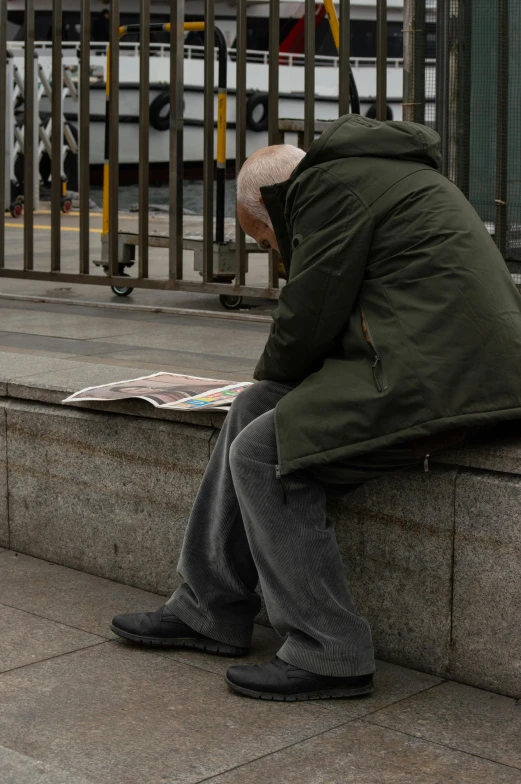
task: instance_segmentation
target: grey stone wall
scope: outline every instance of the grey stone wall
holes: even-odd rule
[[[521,440],[517,436],[505,442],[449,453],[427,473],[414,470],[372,482],[344,498],[332,500],[329,505],[352,592],[360,610],[371,622],[377,654],[380,658],[521,698]],[[4,398],[0,408],[0,545],[77,569],[167,595],[177,586],[176,565],[188,515],[222,418],[158,418],[151,410],[151,416],[140,415],[62,406]]]
[[[10,547],[15,550],[155,592],[168,593],[176,581],[176,563],[188,514],[208,459],[212,429],[179,423],[69,409],[54,406],[11,402],[7,407]]]

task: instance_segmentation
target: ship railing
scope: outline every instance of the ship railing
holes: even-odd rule
[[[285,53],[279,55],[280,65],[304,67],[306,60],[305,53]],[[269,52],[264,50],[246,49],[247,63],[253,63],[269,65]],[[315,67],[339,67],[339,56],[315,54]],[[376,57],[350,57],[351,68],[376,68]],[[136,42],[122,42],[120,44],[120,54],[127,56],[140,57],[140,44]],[[204,45],[184,45],[185,59],[204,59]],[[170,58],[170,44],[163,44],[150,42],[150,55],[165,58]],[[62,51],[64,56],[77,54],[79,42],[68,41],[62,43]],[[35,41],[35,50],[43,54],[52,54],[52,41]],[[108,43],[90,42],[91,51],[102,56],[106,55]],[[403,58],[387,58],[387,68],[403,68]],[[8,42],[8,48],[13,51],[19,50],[23,52],[24,42],[20,41]],[[231,46],[228,50],[228,59],[235,62],[237,55],[237,50]],[[434,65],[436,60],[426,62]],[[216,61],[218,57],[217,50],[215,56]]]

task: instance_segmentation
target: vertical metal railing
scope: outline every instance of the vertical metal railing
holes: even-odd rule
[[[205,60],[204,75],[204,127],[203,158],[203,283],[213,281],[213,215],[214,195],[213,191],[214,175],[214,59],[215,44],[214,39],[215,13],[213,0],[205,0],[204,6],[205,18],[204,51]]]
[[[35,9],[34,0],[27,0],[25,14],[26,30],[24,76],[24,199],[24,270],[32,270],[34,262],[34,199],[35,165],[34,156],[35,122],[35,52],[34,48],[35,30]]]
[[[246,102],[247,90],[246,75],[247,53],[247,0],[238,0],[237,5],[236,63],[236,172],[238,173],[246,157]],[[245,245],[245,235],[241,227],[237,215],[236,220],[236,246],[235,281],[236,285],[244,285],[246,260]]]
[[[457,17],[454,24],[457,40],[453,48],[452,60],[454,73],[452,81],[453,85],[454,103],[456,104],[454,133],[455,137],[454,152],[454,180],[468,199],[470,183],[469,171],[470,167],[470,135],[471,131],[470,120],[471,114],[472,64],[471,56],[472,48],[472,13],[471,4],[465,0],[457,0]],[[508,80],[508,67],[506,71]]]
[[[268,84],[268,143],[271,145],[280,143],[279,119],[279,95],[280,31],[280,0],[271,0],[270,5],[269,34],[269,61]],[[269,250],[268,288],[272,289],[278,287],[279,281],[279,264],[278,255]]]
[[[138,275],[142,278],[147,278],[149,273],[149,162],[150,138],[150,117],[149,113],[150,95],[150,9],[149,0],[140,0],[140,65],[139,104],[140,119],[139,130],[139,225],[138,229],[139,239],[139,260]]]
[[[448,126],[449,116],[449,28],[450,0],[437,0],[436,13],[436,129],[441,139],[441,147],[442,161],[441,170],[443,174],[447,175],[449,170],[449,130]]]
[[[280,143],[279,124],[279,66],[280,34],[280,0],[271,0],[270,5],[269,30],[269,63],[268,86],[269,109],[268,132],[268,143],[271,145]]]
[[[52,23],[52,142],[51,169],[51,270],[55,272],[61,269],[61,211],[62,189],[62,146],[63,142],[62,111],[63,68],[62,55],[63,22],[62,7],[62,0],[53,0]]]
[[[110,53],[108,58],[106,79],[109,89],[108,124],[110,131],[108,135],[108,156],[109,172],[108,193],[104,193],[104,198],[108,198],[110,209],[108,230],[109,234],[109,246],[108,250],[109,272],[110,276],[117,276],[119,271],[119,238],[118,234],[119,224],[119,88],[119,78],[120,4],[119,0],[110,0]]]
[[[339,22],[333,0],[324,0],[324,5],[326,9],[333,39],[339,55],[339,94],[338,98],[339,108],[339,117],[350,112],[360,114],[360,104],[356,85],[350,65],[350,0],[340,0],[340,10],[342,15]]]
[[[170,45],[170,129],[169,152],[170,156],[169,167],[169,232],[170,236],[169,257],[169,281],[183,280],[183,163],[184,105],[183,93],[184,75],[184,17],[185,5],[184,0],[171,0],[170,7],[171,16]]]
[[[426,34],[425,25],[425,0],[404,0],[403,45],[403,87],[402,120],[424,124],[425,119],[425,38]]]
[[[495,199],[496,210],[495,219],[495,237],[497,246],[503,256],[506,256],[507,248],[507,186],[508,164],[508,102],[509,80],[509,43],[508,0],[498,0],[497,69],[497,106],[496,129],[497,138],[496,145],[496,176]]]
[[[387,0],[377,0],[376,41],[376,120],[387,120]]]
[[[7,205],[5,200],[6,180],[7,175],[6,168],[6,130],[7,128],[5,107],[7,103],[7,97],[6,93],[7,85],[6,65],[7,57],[7,0],[0,0],[0,268],[4,267],[5,257],[4,259],[5,236],[4,214]]]
[[[91,6],[90,0],[81,0],[81,26],[79,99],[80,103],[79,116],[79,191],[80,213],[79,223],[80,233],[79,241],[80,261],[80,273],[88,276],[90,268],[90,197],[89,193],[90,177],[90,54],[91,20],[90,16]]]
[[[308,150],[314,139],[315,133],[315,0],[305,0],[305,46],[304,111],[304,149]]]
[[[150,142],[153,134],[149,124],[150,74],[150,33],[157,28],[150,21],[150,1],[140,0],[140,24],[120,28],[120,0],[110,0],[110,48],[107,61],[107,107],[103,229],[104,251],[92,262],[106,267],[107,276],[90,272],[90,231],[97,231],[95,217],[89,215],[90,137],[90,18],[91,0],[80,0],[81,24],[79,87],[79,180],[80,184],[79,263],[74,273],[67,268],[71,261],[65,243],[60,244],[61,231],[67,220],[61,214],[64,169],[62,32],[63,0],[53,3],[52,96],[52,135],[51,254],[47,269],[34,270],[33,216],[35,201],[37,117],[34,59],[35,0],[26,2],[24,163],[24,277],[124,286],[129,279],[122,277],[120,262],[132,260],[128,245],[138,246],[139,256],[131,287],[226,293],[226,281],[234,277],[233,294],[276,296],[278,285],[278,257],[271,253],[268,268],[268,285],[245,286],[247,254],[251,249],[237,223],[235,264],[226,258],[227,268],[217,277],[216,260],[227,251],[224,234],[224,190],[219,185],[217,198],[213,197],[215,180],[223,184],[226,171],[226,139],[220,131],[215,145],[215,45],[220,43],[215,24],[215,1],[204,0],[204,22],[184,24],[185,0],[169,0],[170,24],[161,27],[170,34],[170,115],[169,162],[170,190],[168,262],[166,275],[150,277],[152,246],[149,219]],[[202,136],[203,188],[202,235],[198,261],[202,258],[202,281],[187,279],[183,269],[183,241],[184,107],[184,30],[195,29],[204,29],[204,116]],[[139,57],[139,211],[137,231],[119,232],[119,130],[120,36],[140,31]],[[237,1],[235,166],[240,169],[251,142],[261,141],[246,125],[246,106],[249,93],[247,78],[247,26],[248,0]],[[300,143],[308,149],[317,131],[315,91],[315,2],[303,0],[305,57],[299,75],[304,75],[303,120],[296,120]],[[268,69],[266,87],[269,93],[268,143],[280,143],[279,117],[280,69],[293,59],[287,56],[280,57],[281,0],[270,0]],[[339,0],[340,21],[336,15],[336,41],[339,52],[339,112],[359,111],[350,68],[350,0]],[[222,130],[227,87],[222,82],[227,57],[220,57],[217,105],[218,126]],[[385,28],[386,0],[378,0],[380,32]],[[0,99],[5,89],[5,55],[1,65]],[[0,22],[7,17],[7,0],[0,0]],[[386,64],[380,45],[378,69],[385,74]],[[0,57],[5,46],[5,22],[0,31]],[[1,197],[4,203],[5,153],[0,164],[4,169]],[[2,269],[2,274],[16,277],[17,269]],[[219,218],[214,232],[215,211]],[[5,149],[5,131],[0,143]],[[4,111],[0,123],[7,124]]]
[[[350,36],[351,32],[350,21],[350,0],[340,0],[340,15],[338,41],[339,59],[339,116],[349,113],[351,106],[351,91],[350,87],[351,83],[350,66]],[[352,111],[358,111],[355,107]]]

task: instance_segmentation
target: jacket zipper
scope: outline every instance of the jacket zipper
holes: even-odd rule
[[[282,490],[283,502],[286,506],[287,502],[286,489],[284,484],[284,480],[281,473],[281,468],[278,464],[275,467],[277,481],[279,481]]]
[[[381,357],[378,351],[372,336],[369,324],[364,311],[361,307],[361,311],[365,324],[365,325],[370,342],[368,344],[373,354],[374,360],[372,367],[373,375],[377,391],[380,393],[387,389],[387,384],[383,369]],[[380,368],[381,381],[378,376],[378,365]]]

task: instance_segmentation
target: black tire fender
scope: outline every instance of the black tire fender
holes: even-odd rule
[[[365,116],[370,119],[376,119],[376,103],[371,104],[366,113]],[[387,103],[386,108],[386,120],[389,121],[393,120],[393,113],[391,108]]]
[[[255,132],[265,132],[268,128],[268,94],[263,92],[255,92],[249,96],[246,103],[246,123],[248,128]],[[260,106],[262,106],[264,110],[260,119],[254,119],[254,111]]]
[[[166,115],[162,113],[165,107],[170,105],[170,94],[168,91],[164,91],[154,98],[150,105],[149,111],[150,125],[158,131],[167,131],[170,127],[170,109]]]

